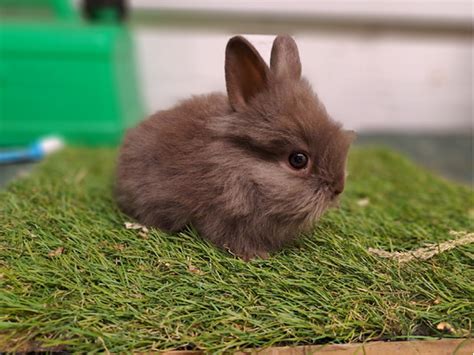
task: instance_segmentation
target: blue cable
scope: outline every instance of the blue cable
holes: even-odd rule
[[[6,151],[0,151],[0,164],[7,164],[20,162],[35,161],[40,160],[44,157],[45,153],[40,143],[36,143],[25,149],[12,150]]]

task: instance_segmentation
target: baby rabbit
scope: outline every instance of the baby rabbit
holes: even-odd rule
[[[269,68],[255,48],[244,37],[236,36],[229,40],[225,54],[225,73],[227,96],[219,93],[193,97],[168,110],[158,112],[127,133],[119,154],[116,187],[116,198],[121,209],[144,225],[157,227],[167,232],[176,232],[191,223],[202,237],[246,260],[258,257],[267,258],[269,252],[276,251],[303,232],[308,232],[326,209],[333,204],[344,188],[346,157],[355,133],[344,130],[330,118],[306,79],[301,77],[301,66],[297,46],[291,37],[283,35],[274,39]]]

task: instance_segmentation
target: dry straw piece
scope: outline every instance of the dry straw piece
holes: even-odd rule
[[[54,250],[50,251],[48,254],[49,257],[55,257],[60,255],[63,254],[64,250],[64,247],[59,247]]]
[[[147,227],[140,224],[139,223],[125,222],[124,225],[126,229],[133,230],[139,230],[138,235],[145,239],[149,238],[148,237],[148,234],[149,230]]]
[[[405,263],[414,260],[427,260],[438,254],[455,248],[455,247],[474,243],[474,233],[470,233],[463,231],[450,231],[450,235],[459,238],[447,241],[437,244],[432,244],[411,251],[401,252],[388,252],[383,250],[371,248],[368,249],[369,253],[383,258],[396,259],[400,263]]]

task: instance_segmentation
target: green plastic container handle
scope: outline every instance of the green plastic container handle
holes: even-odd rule
[[[128,12],[127,0],[116,0],[112,1],[98,0],[82,0],[81,6],[83,14],[88,20],[93,22],[108,23],[117,23],[122,22],[126,19]]]

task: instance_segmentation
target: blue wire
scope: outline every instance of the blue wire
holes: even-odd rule
[[[44,156],[44,152],[41,146],[42,145],[38,143],[32,145],[26,149],[13,150],[7,151],[0,151],[0,164],[6,164],[19,162],[34,161],[42,159]]]

